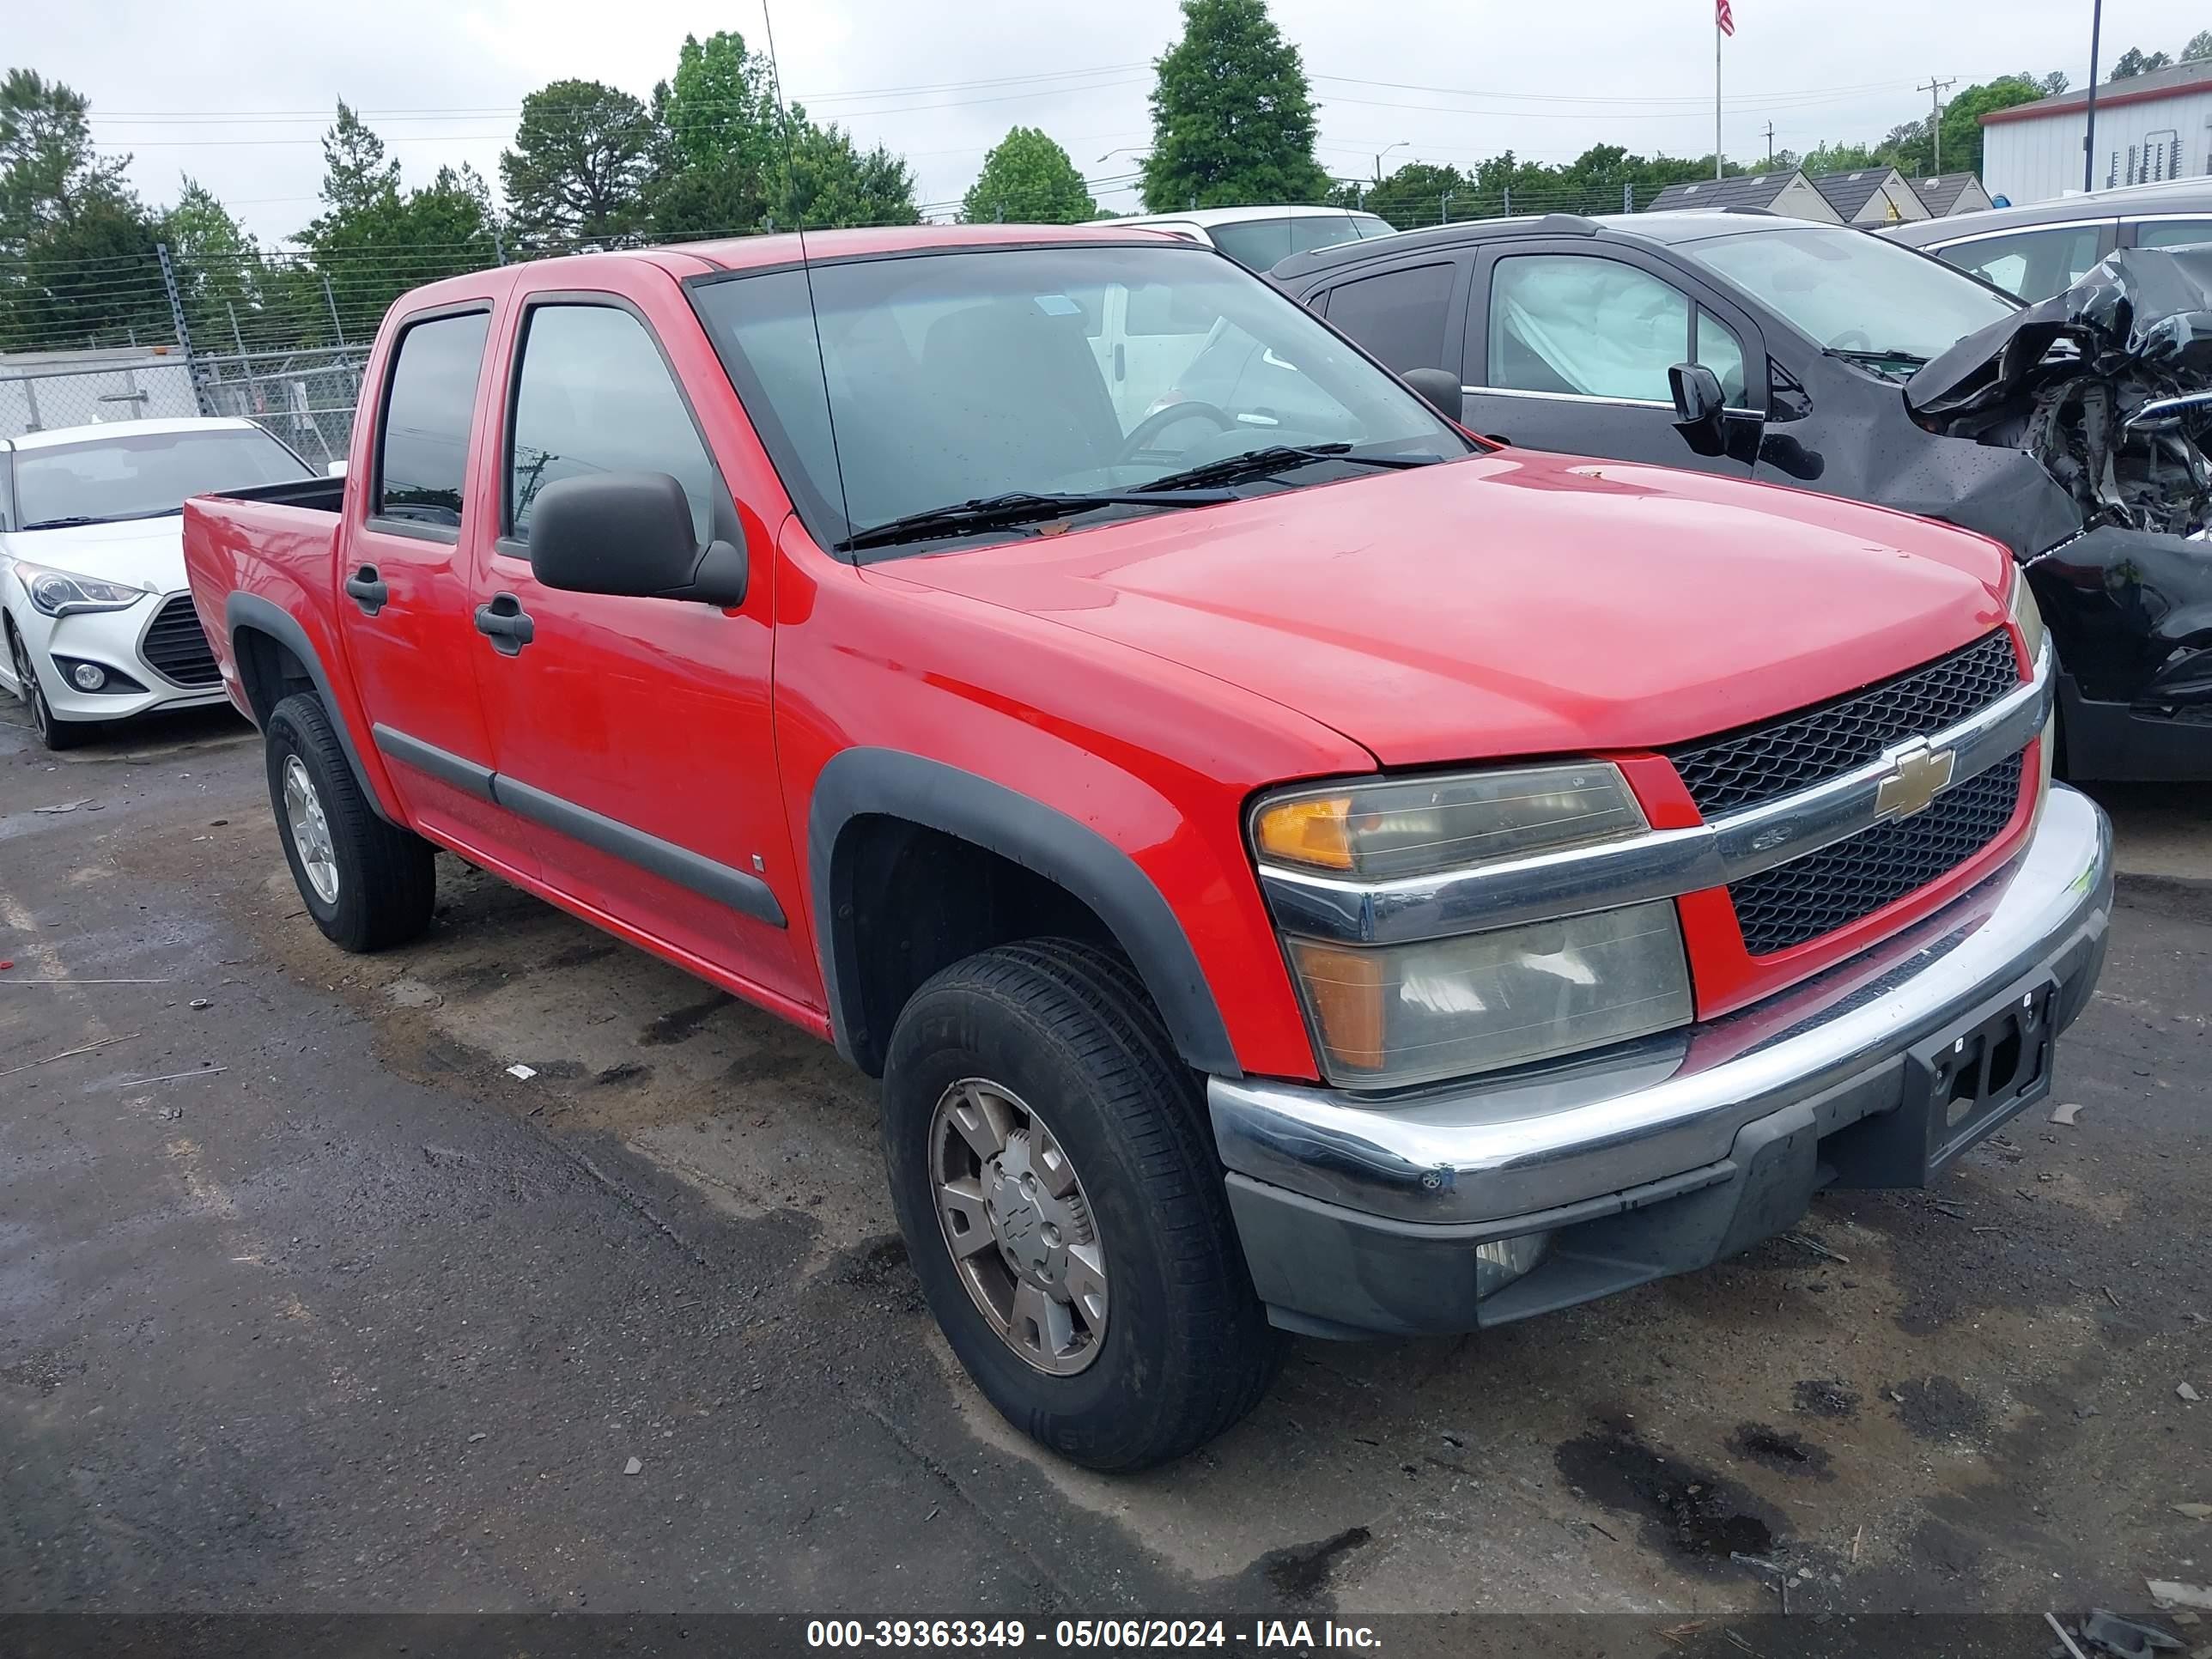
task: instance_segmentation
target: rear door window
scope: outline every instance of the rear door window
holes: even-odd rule
[[[2166,248],[2212,242],[2212,218],[2197,218],[2137,222],[2135,226],[2135,246],[2141,247]]]
[[[443,528],[459,528],[477,387],[490,319],[485,311],[429,319],[407,327],[396,349],[382,415],[371,510],[375,516]]]
[[[1288,217],[1243,221],[1211,226],[1207,233],[1214,245],[1227,256],[1255,271],[1265,271],[1295,252],[1292,242],[1292,218]]]
[[[1446,362],[1445,337],[1456,267],[1447,262],[1396,270],[1345,283],[1328,291],[1325,313],[1329,321],[1395,372],[1443,366]]]
[[[2042,299],[2071,286],[2097,264],[2100,255],[2101,226],[2091,224],[2036,228],[1957,244],[1938,251],[1944,261],[2031,301]]]

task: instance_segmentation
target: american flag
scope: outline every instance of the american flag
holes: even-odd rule
[[[1716,17],[1717,27],[1722,34],[1732,37],[1735,29],[1730,0],[1716,0]]]

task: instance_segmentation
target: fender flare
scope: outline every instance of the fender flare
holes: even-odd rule
[[[327,673],[303,628],[295,617],[264,597],[234,591],[225,601],[225,628],[232,646],[234,665],[236,659],[236,641],[240,631],[249,628],[268,635],[289,651],[306,670],[321,699],[362,795],[380,817],[397,825],[401,823],[386,807],[363,763]]]
[[[1097,832],[1043,803],[965,770],[899,750],[860,747],[836,754],[817,775],[809,807],[807,843],[812,906],[836,1042],[841,1052],[857,1063],[862,1042],[879,1047],[884,1036],[856,1033],[846,988],[859,981],[858,952],[850,915],[838,916],[835,863],[839,839],[853,818],[878,815],[905,819],[981,847],[1051,880],[1089,906],[1109,927],[1152,996],[1182,1059],[1201,1073],[1237,1079],[1243,1074],[1212,993],[1175,911],[1132,858]]]

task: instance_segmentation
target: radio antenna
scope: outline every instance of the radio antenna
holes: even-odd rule
[[[769,0],[761,0],[771,79],[786,162],[786,198],[794,216],[802,276],[805,282],[824,403],[824,414],[837,481],[841,512],[849,536],[857,527],[853,521],[838,441],[818,311],[805,240],[805,208],[797,201],[798,189],[792,117],[783,93]],[[853,563],[860,562],[857,550],[846,555]]]

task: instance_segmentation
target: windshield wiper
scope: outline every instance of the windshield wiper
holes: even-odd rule
[[[1931,360],[1927,356],[1901,349],[1878,350],[1832,348],[1826,349],[1827,354],[1854,362],[1865,362],[1904,364],[1919,367]]]
[[[1140,488],[1151,490],[1165,490],[1233,483],[1263,477],[1326,459],[1388,469],[1403,469],[1433,465],[1447,458],[1438,456],[1354,455],[1350,443],[1334,442],[1308,446],[1270,445],[1165,475]]]
[[[24,524],[21,528],[26,532],[61,528],[76,527],[102,524],[112,521],[109,518],[100,516],[76,515],[53,518]]]
[[[927,509],[859,529],[838,544],[841,550],[851,551],[930,538],[957,535],[1051,520],[1106,506],[1196,507],[1224,504],[1239,499],[1227,490],[1159,490],[1149,485],[1141,492],[1128,490],[1049,494],[1018,491]]]

